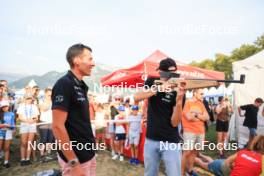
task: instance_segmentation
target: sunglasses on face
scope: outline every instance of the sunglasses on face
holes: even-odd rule
[[[121,101],[121,99],[119,98],[114,99],[117,101]]]

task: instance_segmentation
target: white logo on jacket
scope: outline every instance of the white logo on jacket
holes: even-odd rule
[[[57,95],[55,98],[55,102],[59,103],[63,102],[64,98],[62,95]]]

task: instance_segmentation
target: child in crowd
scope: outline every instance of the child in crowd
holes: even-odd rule
[[[128,99],[130,98],[126,99],[124,104],[125,108],[125,114],[126,118],[128,118],[130,114],[130,110],[131,108],[130,103],[130,99]]]
[[[10,105],[8,101],[2,101],[0,104],[0,151],[2,150],[3,142],[4,144],[4,154],[5,152],[4,162],[3,166],[7,168],[11,167],[10,166],[10,161],[9,163],[10,155],[10,146],[12,138],[13,131],[15,127],[15,116],[13,112],[10,112],[9,107],[10,109]]]
[[[104,121],[107,119],[107,114],[105,109],[104,108],[103,104],[99,103],[100,104],[97,104],[96,108],[95,117],[95,121],[94,123],[96,131],[96,139],[98,144],[101,140],[102,143],[105,143],[105,129],[107,125],[108,124]]]
[[[129,142],[131,149],[132,158],[130,159],[130,163],[133,164],[137,165],[139,164],[138,155],[138,146],[140,138],[141,127],[141,123],[142,115],[137,111],[139,111],[139,107],[137,105],[133,105],[131,108],[132,112],[130,116],[128,118],[129,121],[128,126],[128,132],[127,137],[128,135]]]
[[[30,147],[29,143],[33,144],[37,130],[36,129],[36,123],[38,119],[39,113],[38,107],[34,104],[33,103],[33,99],[32,95],[28,94],[30,95],[25,95],[25,103],[20,105],[17,111],[18,117],[20,121],[20,125],[21,143],[21,166],[31,165],[30,158],[32,150],[32,147]]]
[[[124,160],[123,154],[124,146],[124,142],[126,138],[126,131],[124,126],[125,124],[125,122],[115,122],[115,146],[116,152],[119,154],[115,154],[112,158],[114,160],[116,160],[119,156],[119,160],[122,161]],[[121,105],[119,106],[118,107],[118,115],[116,115],[114,120],[125,120],[125,107]]]
[[[51,146],[54,141],[54,138],[51,125],[52,123],[52,116],[51,103],[52,105],[51,99],[52,89],[50,88],[46,88],[44,97],[43,102],[40,102],[40,119],[41,123],[47,123],[39,126],[40,143],[41,147],[40,148],[40,158],[41,162],[45,162],[53,159],[51,156]]]
[[[122,96],[118,95],[115,95],[113,102],[110,104],[109,109],[110,113],[108,114],[110,114],[109,118],[111,118],[108,120],[114,120],[115,116],[118,115],[118,109],[117,111],[118,106],[122,104]],[[108,128],[107,132],[110,138],[111,155],[113,158],[116,154],[116,151],[114,143],[115,139],[115,124],[113,122],[109,122],[108,124]]]

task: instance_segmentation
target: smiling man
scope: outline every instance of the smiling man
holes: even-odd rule
[[[62,147],[58,151],[58,160],[63,172],[63,175],[72,176],[94,176],[95,174],[96,166],[95,153],[92,146],[94,145],[95,141],[92,131],[89,110],[89,104],[87,96],[88,87],[82,80],[84,76],[90,76],[92,68],[95,66],[92,56],[92,49],[89,47],[82,44],[75,44],[68,49],[66,56],[68,62],[70,66],[70,71],[64,76],[57,81],[52,91],[52,104],[53,122],[52,127],[55,138],[60,142]],[[69,145],[72,144],[72,147]]]

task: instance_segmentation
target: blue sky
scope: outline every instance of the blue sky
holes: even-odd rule
[[[93,55],[96,62],[121,67],[128,67],[134,65],[157,49],[159,49],[175,59],[186,63],[207,58],[213,58],[216,52],[228,54],[235,48],[244,43],[253,43],[256,38],[264,33],[264,25],[263,21],[264,13],[264,0],[223,0],[219,1],[207,0],[181,0],[165,0],[125,1],[117,0],[93,1],[81,0],[77,1],[50,0],[44,1],[36,0],[14,1],[0,0],[0,44],[1,72],[36,74],[42,74],[52,70],[63,71],[69,69],[65,59],[65,53],[70,45],[81,42],[92,47],[94,51]]]

